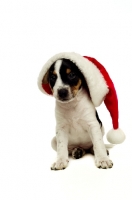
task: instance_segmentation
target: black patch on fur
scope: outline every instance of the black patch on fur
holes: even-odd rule
[[[57,75],[55,74],[53,74],[53,73],[55,69],[55,63],[53,63],[50,68],[49,71],[48,81],[51,87],[52,88],[53,88],[57,79]]]
[[[97,110],[96,112],[96,116],[97,120],[99,123],[102,128],[102,123],[98,115]]]

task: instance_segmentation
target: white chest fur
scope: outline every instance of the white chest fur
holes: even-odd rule
[[[69,148],[73,148],[75,146],[79,146],[85,148],[89,148],[92,144],[92,143],[89,132],[90,130],[90,126],[94,123],[99,126],[98,122],[97,121],[95,113],[95,109],[90,99],[85,90],[81,90],[74,100],[68,103],[61,103],[57,101],[56,102],[56,126],[56,130],[57,132],[63,129],[68,138],[68,144]]]

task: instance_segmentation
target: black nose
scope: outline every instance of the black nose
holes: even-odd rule
[[[68,90],[64,88],[63,89],[59,89],[58,92],[58,94],[60,98],[66,98],[68,95]]]

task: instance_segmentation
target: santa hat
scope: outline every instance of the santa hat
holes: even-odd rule
[[[92,101],[95,107],[96,107],[100,106],[103,100],[107,108],[110,113],[112,120],[113,128],[107,134],[107,139],[110,143],[114,144],[118,144],[123,142],[125,139],[125,135],[121,129],[119,128],[118,117],[118,101],[116,91],[113,83],[109,75],[106,70],[96,59],[90,57],[84,56],[83,58],[80,54],[74,53],[65,52],[63,53],[56,54],[56,55],[49,59],[43,67],[39,75],[38,80],[38,86],[41,91],[46,94],[51,95],[52,95],[52,92],[49,86],[48,81],[48,75],[49,69],[52,64],[59,59],[64,59],[62,58],[68,59],[74,63],[75,63],[82,73],[85,79],[88,86],[91,98]]]

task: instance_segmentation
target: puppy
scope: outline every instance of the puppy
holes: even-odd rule
[[[103,136],[104,134],[102,122],[100,120],[97,112],[91,100],[89,91],[85,80],[82,74],[76,65],[71,61],[67,59],[61,59],[52,64],[49,70],[48,78],[48,82],[52,91],[54,98],[55,96],[56,102],[55,114],[56,118],[56,136],[53,138],[51,143],[54,150],[57,151],[57,158],[51,167],[52,170],[60,170],[65,169],[68,165],[69,160],[68,159],[69,154],[71,154],[73,158],[77,159],[81,157],[88,151],[93,149],[95,157],[95,163],[97,167],[105,169],[108,168],[112,168],[113,164],[111,160],[108,158],[107,153],[105,146],[103,142]]]

